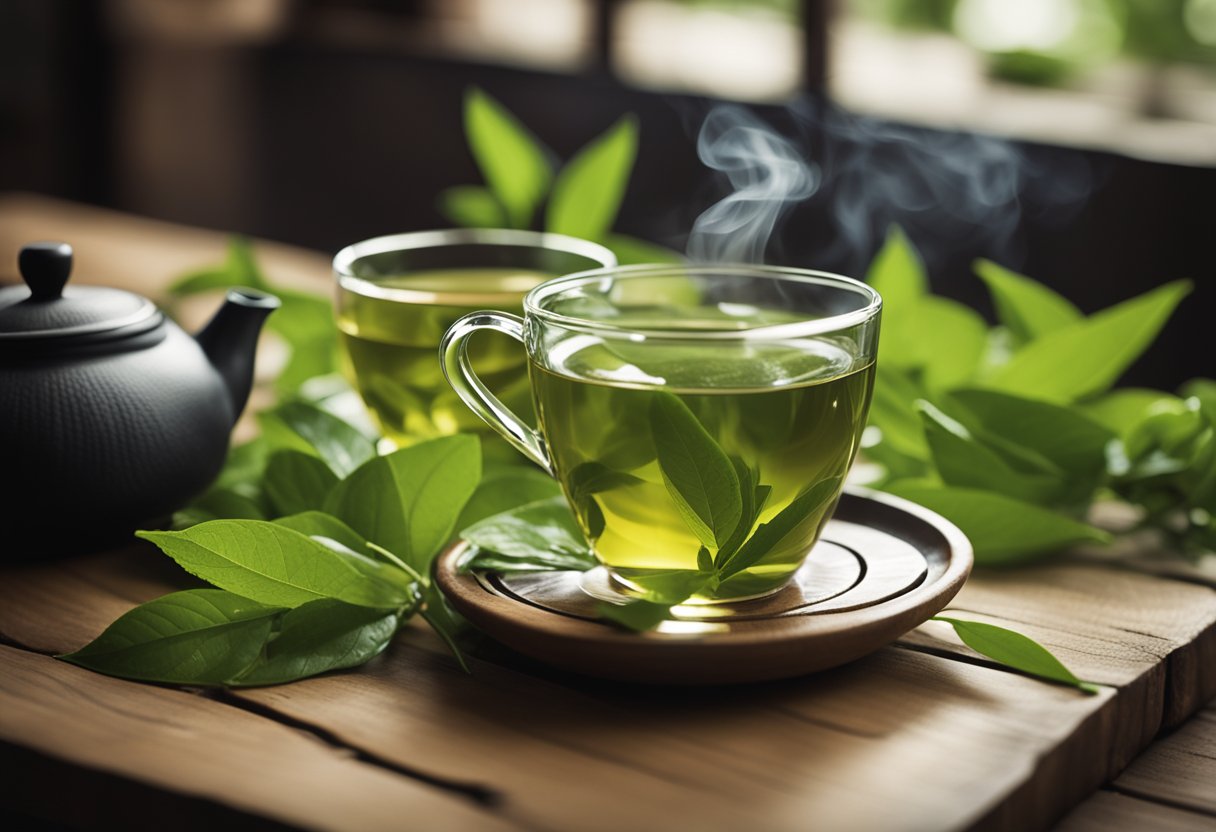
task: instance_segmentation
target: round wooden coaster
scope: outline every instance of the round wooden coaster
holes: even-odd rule
[[[459,573],[456,567],[466,544],[452,546],[436,563],[436,580],[456,610],[489,635],[524,654],[568,670],[616,680],[668,684],[727,684],[786,678],[832,667],[854,660],[892,642],[945,607],[961,587],[972,567],[972,548],[964,535],[944,518],[909,501],[870,491],[850,490],[843,495],[833,517],[807,561],[787,587],[772,596],[736,604],[679,606],[656,630],[634,634],[597,618],[595,610],[600,603],[620,603],[627,599],[615,589],[604,570],[515,574]]]

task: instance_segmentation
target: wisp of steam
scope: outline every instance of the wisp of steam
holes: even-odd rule
[[[723,104],[712,111],[702,125],[698,139],[698,157],[710,168],[726,174],[733,189],[732,193],[703,212],[694,222],[686,251],[692,260],[702,262],[762,262],[770,236],[780,215],[792,202],[810,197],[819,186],[818,170],[805,160],[797,148],[743,108]]]
[[[1098,185],[1102,174],[1081,154],[1029,153],[1005,138],[910,127],[879,119],[859,116],[811,97],[794,103],[788,111],[804,132],[795,143],[737,104],[714,108],[701,125],[697,145],[699,158],[711,169],[727,174],[733,192],[696,218],[686,249],[690,259],[703,262],[762,262],[777,221],[797,202],[814,197],[810,214],[823,241],[811,266],[863,271],[892,224],[901,225],[912,234],[931,272],[964,244],[972,256],[987,256],[1016,268],[1023,258],[1020,235],[1023,218],[1030,215],[1039,224],[1061,224],[1076,216]]]

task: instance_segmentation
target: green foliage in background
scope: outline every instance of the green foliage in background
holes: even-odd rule
[[[535,225],[543,207],[543,229],[601,243],[611,249],[622,264],[672,262],[680,260],[676,253],[643,240],[612,232],[636,158],[638,127],[633,115],[626,115],[573,156],[563,167],[554,164],[551,153],[504,106],[480,89],[472,87],[465,97],[464,124],[469,148],[486,184],[456,186],[442,191],[437,202],[440,213],[459,226],[529,228]]]
[[[282,306],[268,320],[266,327],[285,341],[289,351],[289,360],[275,382],[280,393],[291,394],[309,379],[335,372],[337,365],[337,331],[333,324],[333,310],[328,297],[273,284],[265,277],[254,256],[249,242],[241,237],[232,237],[225,263],[186,274],[170,285],[169,294],[176,299],[232,287],[242,286],[274,294],[281,300]]]
[[[1087,316],[1044,285],[982,259],[975,270],[992,295],[1000,325],[992,329],[969,308],[932,294],[920,257],[901,231],[895,228],[872,265],[867,279],[885,297],[876,388],[862,453],[886,469],[877,486],[931,508],[957,523],[973,542],[979,563],[1016,563],[1043,556],[1078,543],[1107,541],[1109,534],[1086,523],[1087,510],[1096,499],[1115,496],[1143,508],[1143,524],[1163,530],[1182,551],[1212,551],[1216,546],[1216,382],[1200,379],[1186,384],[1177,395],[1149,390],[1110,390],[1115,381],[1148,347],[1192,286],[1179,280]]]

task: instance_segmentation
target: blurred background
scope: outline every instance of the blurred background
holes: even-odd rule
[[[629,111],[642,125],[638,160],[617,229],[680,250],[695,217],[730,188],[696,159],[697,129],[717,101],[741,101],[788,139],[818,168],[820,188],[789,213],[769,247],[769,261],[860,274],[892,223],[903,225],[930,267],[934,290],[991,311],[970,263],[984,256],[1043,280],[1089,312],[1178,277],[1191,277],[1198,285],[1154,349],[1130,372],[1129,382],[1167,388],[1215,369],[1209,321],[1216,303],[1216,0],[196,0],[0,0],[0,190],[43,193],[184,223],[251,234],[326,251],[378,234],[450,225],[435,205],[444,187],[481,181],[462,136],[461,108],[464,89],[478,84],[504,104],[563,160]]]

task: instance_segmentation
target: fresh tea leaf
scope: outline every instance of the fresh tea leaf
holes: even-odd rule
[[[1082,682],[1045,648],[1030,638],[1017,632],[986,623],[967,621],[936,615],[932,620],[950,623],[962,641],[978,653],[1017,670],[1042,678],[1074,686],[1089,693],[1098,693],[1097,687],[1089,683]]]
[[[595,241],[602,240],[615,221],[636,157],[638,127],[636,119],[630,115],[624,117],[603,134],[585,147],[566,164],[555,181],[546,216],[546,230]]]
[[[282,517],[272,521],[277,525],[297,531],[326,545],[331,541],[352,552],[361,553],[367,552],[367,541],[352,529],[334,516],[323,512],[313,510]]]
[[[279,287],[271,289],[283,305],[267,321],[267,329],[281,336],[291,350],[287,362],[274,383],[280,394],[286,396],[294,394],[303,384],[316,377],[331,374],[337,371],[337,335],[333,320],[333,311],[329,298]]]
[[[272,291],[256,262],[249,239],[239,236],[229,237],[225,262],[221,266],[205,268],[186,274],[170,285],[169,292],[172,296],[181,297],[237,286],[244,286],[263,291]]]
[[[481,474],[481,458],[478,438],[468,433],[423,442],[368,461],[334,489],[326,503],[326,510],[340,518],[363,537],[393,552],[422,575],[428,574],[432,560],[452,538],[456,522],[464,506],[475,490]]]
[[[1173,403],[1181,403],[1179,398],[1163,391],[1141,388],[1122,388],[1106,393],[1099,397],[1076,406],[1077,410],[1092,420],[1101,424],[1119,436],[1125,436],[1148,415],[1153,408],[1160,406],[1169,406]]]
[[[1082,314],[1072,303],[1043,284],[1013,272],[991,261],[980,259],[974,265],[977,275],[987,284],[999,319],[1014,337],[1016,344],[1021,345],[1082,320]]]
[[[727,542],[739,522],[743,508],[738,477],[731,461],[684,403],[672,393],[659,392],[654,396],[650,409],[650,418],[660,469],[669,493],[691,531],[708,547],[717,549]]]
[[[487,463],[487,469],[472,496],[465,505],[456,524],[456,529],[463,529],[491,516],[531,503],[562,495],[561,487],[556,480],[531,465],[508,464],[491,467]]]
[[[271,446],[297,450],[312,454],[322,460],[339,479],[344,478],[376,455],[375,444],[360,431],[338,417],[313,404],[295,401],[286,403],[260,415],[259,420],[264,435]]]
[[[1042,503],[1051,495],[1058,482],[1056,478],[1042,472],[1030,473],[1014,469],[997,453],[979,441],[961,424],[928,402],[921,400],[918,404],[935,466],[942,481],[948,485],[983,489],[1030,502]]]
[[[283,608],[265,606],[234,594],[216,589],[194,589],[170,594],[141,605],[119,617],[100,636],[78,651],[60,657],[69,662],[108,675],[145,681],[197,685],[219,685],[244,672],[257,660]]]
[[[652,630],[670,617],[671,605],[653,602],[640,599],[622,604],[599,603],[596,608],[598,615],[602,618],[635,632],[642,632]]]
[[[441,214],[459,226],[478,228],[499,228],[508,226],[507,216],[501,204],[491,191],[486,188],[478,186],[454,186],[446,189],[439,194],[438,209]]]
[[[932,389],[942,390],[964,383],[974,377],[988,344],[988,328],[982,317],[966,306],[945,298],[929,296],[920,299],[912,308],[915,318],[914,344],[910,344],[907,354],[916,365],[923,367],[923,382]]]
[[[925,438],[920,415],[915,406],[915,402],[924,397],[924,393],[906,372],[880,363],[876,371],[876,378],[868,418],[869,424],[880,429],[882,443],[897,451],[900,455],[915,460],[928,460],[929,449]]]
[[[293,450],[282,450],[272,455],[266,469],[263,484],[267,496],[273,505],[276,516],[291,514],[317,509],[323,505],[327,494],[339,480],[324,462],[315,456]]]
[[[818,523],[822,517],[825,509],[835,498],[842,484],[842,477],[835,477],[817,483],[799,496],[766,523],[760,524],[735,555],[726,561],[719,570],[719,577],[723,581],[754,566],[779,548],[786,538],[802,529],[808,523]]]
[[[504,208],[511,227],[524,228],[529,225],[536,207],[549,189],[552,177],[549,161],[537,142],[522,124],[497,101],[478,88],[471,88],[466,95],[464,116],[466,136],[472,153],[488,185]]]
[[[1216,380],[1205,378],[1193,378],[1179,388],[1179,396],[1186,398],[1193,397],[1199,400],[1202,408],[1212,420],[1216,420]]]
[[[330,599],[323,599],[310,602],[285,612],[280,619],[278,631],[266,646],[264,654],[249,669],[226,680],[228,684],[238,687],[279,684],[304,678],[328,671],[361,665],[382,652],[395,634],[400,620],[396,612],[357,606]]]
[[[571,569],[584,570],[594,567],[596,563],[564,498],[559,496],[523,506],[485,519],[461,531],[459,536],[484,551],[467,564],[468,568],[492,568],[479,564],[480,555],[490,553],[499,556],[494,560],[515,559],[530,567],[530,571],[545,569],[567,570]]]
[[[451,608],[443,594],[435,584],[429,584],[424,591],[423,617],[441,638],[449,649],[466,674],[471,672],[458,643],[458,637],[467,626],[463,619]]]
[[[293,607],[322,598],[335,598],[352,604],[377,608],[398,608],[409,600],[400,583],[379,577],[363,563],[290,528],[270,522],[251,520],[214,520],[177,532],[140,531],[136,535],[152,542],[189,572],[217,586],[264,604]]]
[[[1044,335],[1015,353],[1009,362],[995,370],[984,382],[984,386],[1023,396],[1061,403],[1066,403],[1105,391],[1150,344],[1180,301],[1192,290],[1190,281],[1175,281],[1137,297],[1101,311],[1083,320]]]
[[[882,336],[879,345],[879,362],[905,367],[911,354],[908,350],[917,348],[919,330],[915,310],[920,301],[928,293],[928,281],[923,264],[916,250],[898,226],[891,226],[884,244],[872,262],[866,280],[883,298]]]
[[[941,514],[961,529],[973,544],[976,562],[982,564],[1008,564],[1025,562],[1081,542],[1107,542],[1110,535],[1088,525],[1042,507],[996,493],[971,488],[943,487],[913,482],[895,482],[884,487],[886,491],[913,501]]]
[[[268,514],[261,503],[235,490],[223,488],[213,488],[193,503],[173,515],[173,528],[180,529],[211,520],[231,518],[236,519],[269,519]]]

